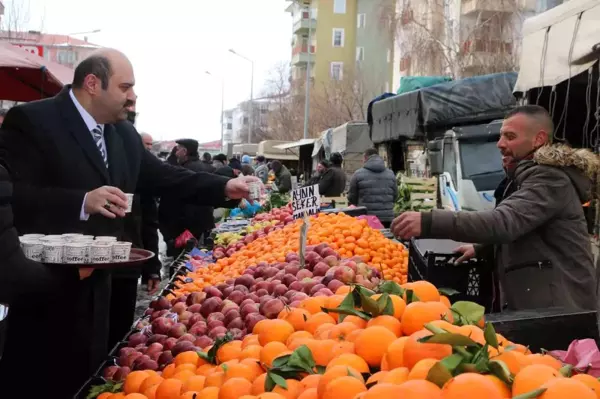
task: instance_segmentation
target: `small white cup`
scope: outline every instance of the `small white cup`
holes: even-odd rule
[[[129,260],[132,243],[128,242],[117,242],[113,244],[112,251],[112,262],[125,262]]]
[[[42,258],[44,263],[55,263],[55,264],[63,262],[64,244],[63,242],[55,241],[47,241],[43,243],[43,254]]]
[[[113,242],[94,241],[90,247],[90,263],[94,264],[103,263],[110,263],[112,260],[112,250]]]
[[[86,264],[86,256],[88,244],[84,242],[69,242],[64,244],[64,263],[71,264]]]
[[[65,237],[64,237],[61,235],[47,235],[45,236],[40,238],[39,240],[43,242],[48,242],[55,241],[53,242],[59,241],[57,242],[62,242],[66,241]]]
[[[21,238],[28,239],[34,239],[38,240],[46,236],[43,234],[24,234],[26,235],[22,235]]]
[[[249,196],[251,200],[256,200],[260,199],[261,194],[261,190],[260,185],[258,182],[252,182],[248,184],[249,190]]]
[[[22,248],[24,253],[27,258],[35,261],[40,262],[43,260],[44,248],[44,243],[38,240],[26,240],[22,242]]]
[[[117,238],[113,236],[99,236],[95,238],[95,242],[107,242],[112,243],[117,242]]]
[[[127,208],[125,211],[126,213],[130,213],[132,210],[134,195],[135,194],[131,194],[127,193],[128,194],[125,194],[127,198]]]

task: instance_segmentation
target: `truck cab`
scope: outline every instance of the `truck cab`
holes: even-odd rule
[[[500,133],[501,121],[494,121],[488,124],[455,127],[445,132],[444,136],[428,142],[428,155],[431,173],[438,178],[438,206],[442,208],[456,211],[465,210],[480,210],[493,209],[495,204],[494,191],[505,175],[502,165],[500,153],[496,146]]]

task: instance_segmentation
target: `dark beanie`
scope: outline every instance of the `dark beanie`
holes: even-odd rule
[[[197,140],[192,139],[181,139],[176,141],[177,144],[180,145],[186,149],[188,153],[188,155],[193,156],[198,154],[198,149],[199,145]]]
[[[230,160],[229,165],[232,169],[239,170],[241,171],[242,167],[240,160],[234,158]]]

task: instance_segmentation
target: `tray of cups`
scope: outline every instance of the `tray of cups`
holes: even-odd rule
[[[63,265],[75,267],[88,267],[101,269],[132,267],[140,265],[154,256],[153,252],[132,247],[131,242],[118,241],[116,237],[108,236],[100,236],[96,237],[82,234],[47,235],[37,234],[29,234],[20,237],[21,246],[27,258],[47,264],[56,265]]]

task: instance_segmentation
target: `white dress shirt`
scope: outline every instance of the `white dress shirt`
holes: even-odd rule
[[[75,96],[72,89],[69,92],[70,97],[83,120],[87,127],[90,134],[94,139],[93,135],[92,130],[99,127],[102,132],[104,132],[104,124],[98,124],[95,120],[83,106],[79,102]],[[87,193],[85,194],[83,202],[80,213],[80,221],[87,221],[89,218],[89,214],[85,213],[85,202],[87,197]],[[107,148],[105,144],[104,137],[103,135],[101,139],[103,147],[107,152]]]

